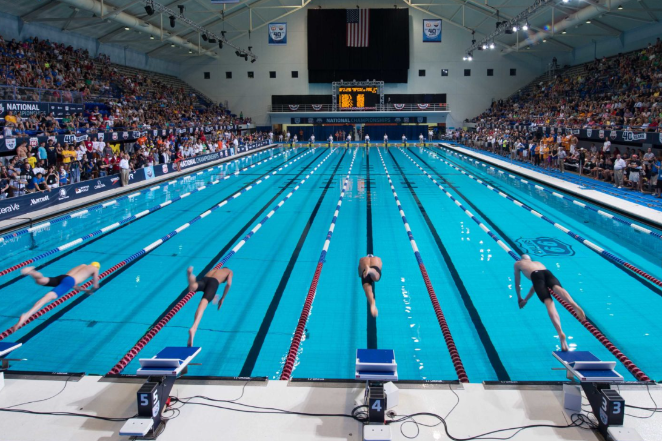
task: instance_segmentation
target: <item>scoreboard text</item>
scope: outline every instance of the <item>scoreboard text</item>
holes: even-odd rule
[[[377,104],[379,101],[379,87],[338,87],[338,104],[340,109],[369,109],[376,108]]]

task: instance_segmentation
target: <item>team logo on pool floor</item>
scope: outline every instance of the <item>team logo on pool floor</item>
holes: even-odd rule
[[[544,257],[557,256],[573,256],[575,253],[571,245],[565,243],[557,239],[548,237],[540,237],[536,238],[521,238],[517,239],[517,242],[526,253],[532,256]]]

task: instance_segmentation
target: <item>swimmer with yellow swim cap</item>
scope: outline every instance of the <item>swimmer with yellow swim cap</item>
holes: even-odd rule
[[[25,276],[31,276],[38,285],[53,287],[54,288],[43,297],[27,312],[21,315],[20,319],[12,329],[16,331],[36,312],[48,303],[60,297],[73,289],[91,294],[99,287],[99,273],[100,265],[97,261],[92,263],[79,265],[69,270],[66,274],[55,277],[45,277],[33,267],[27,267],[21,270],[21,274]],[[84,281],[91,277],[93,284],[93,289],[86,289],[78,286]]]

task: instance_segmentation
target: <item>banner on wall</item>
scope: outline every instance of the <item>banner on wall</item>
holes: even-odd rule
[[[53,103],[26,101],[8,101],[2,100],[0,103],[0,118],[4,118],[8,111],[12,111],[14,115],[20,115],[23,117],[28,117],[31,115],[38,115],[42,113],[48,114],[53,113],[56,118],[62,118],[67,114],[76,113],[80,113],[84,111],[84,104],[57,103]]]
[[[268,26],[268,45],[287,45],[287,23],[283,22],[281,23],[270,23]]]
[[[438,19],[423,19],[423,42],[442,42],[442,33],[441,35],[442,27],[442,20]]]

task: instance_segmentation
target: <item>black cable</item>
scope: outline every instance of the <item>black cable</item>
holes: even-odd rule
[[[444,419],[448,419],[448,418],[450,415],[460,403],[460,398],[458,394],[452,389],[452,385],[450,383],[449,386],[449,390],[456,396],[457,400],[455,404],[446,415],[444,418]]]
[[[104,417],[93,415],[70,412],[42,412],[19,409],[0,408],[0,412],[24,413],[27,414],[40,415],[63,416],[67,416],[82,417],[100,420],[116,422],[122,422],[127,421],[132,418],[136,417],[136,415],[129,417],[116,418],[112,417]]]
[[[659,408],[650,391],[649,385],[646,384],[647,391],[649,396],[655,407],[653,408],[649,408],[631,405],[626,404],[625,407],[627,407],[651,412],[651,414],[647,416],[639,416],[631,414],[625,414],[625,415],[636,418],[641,419],[646,419],[650,418],[659,412],[662,412],[662,409]],[[619,392],[620,394],[620,387],[617,385]]]
[[[10,406],[5,407],[5,409],[10,409],[19,406],[21,406],[34,403],[43,402],[51,399],[54,398],[62,393],[66,388],[68,383],[71,378],[71,376],[69,376],[65,381],[63,386],[61,390],[54,395],[50,397],[44,399],[31,401],[26,402],[17,404]]]

